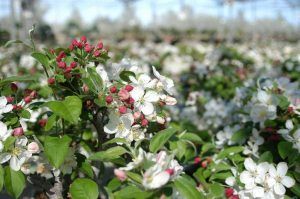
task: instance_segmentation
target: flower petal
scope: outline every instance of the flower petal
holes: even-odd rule
[[[10,160],[10,166],[13,170],[18,171],[20,170],[21,166],[21,165],[17,157],[16,156],[12,156],[12,158]]]
[[[276,183],[274,186],[274,190],[276,194],[280,195],[284,195],[286,191],[285,187],[280,183]]]
[[[245,168],[249,171],[255,171],[257,166],[255,162],[250,158],[246,158],[244,164]]]
[[[145,115],[149,115],[153,113],[154,111],[154,107],[152,103],[148,102],[143,102],[145,103],[141,105],[141,110]]]
[[[289,188],[293,186],[294,186],[295,182],[296,181],[292,178],[288,176],[284,176],[281,182],[285,187]]]
[[[159,96],[157,92],[153,91],[147,91],[144,97],[144,100],[148,102],[157,102],[159,100]]]
[[[7,153],[4,153],[0,154],[0,163],[2,164],[6,162],[11,158],[11,154]]]
[[[277,166],[277,174],[282,177],[286,175],[288,168],[287,163],[283,162],[280,162]]]
[[[132,91],[130,93],[131,97],[136,101],[140,100],[143,96],[145,92],[143,91],[145,90],[140,87],[134,87]]]

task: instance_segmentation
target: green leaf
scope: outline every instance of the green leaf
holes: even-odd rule
[[[89,74],[89,78],[93,85],[93,87],[96,91],[100,92],[103,88],[103,80],[102,80],[100,75],[96,72],[95,68],[91,68],[89,67],[88,66],[87,71]]]
[[[126,175],[131,179],[141,184],[142,184],[142,177],[138,174],[128,171],[127,173],[126,171]]]
[[[20,114],[21,117],[26,119],[30,119],[31,115],[29,111],[24,109],[23,111],[22,109],[22,112]]]
[[[283,141],[279,143],[278,146],[278,151],[281,158],[284,159],[287,157],[289,157],[287,156],[291,153],[292,149],[293,151],[291,143],[284,141]]]
[[[9,194],[13,196],[14,198],[18,198],[21,194],[23,191],[25,187],[25,178],[22,172],[20,171],[16,171],[12,170],[9,166],[6,166],[5,169],[4,182],[5,188]]]
[[[131,76],[135,77],[135,73],[131,71],[127,71],[125,70],[121,72],[119,76],[120,76],[120,77],[123,81],[130,82],[129,76]]]
[[[53,112],[53,113],[70,122],[70,123],[77,124],[82,110],[82,103],[81,99],[76,96],[67,96],[64,101],[52,101],[45,103],[45,106],[49,107]]]
[[[89,179],[83,178],[77,178],[70,186],[70,191],[72,198],[73,199],[97,199],[99,195],[98,185],[93,181]]]
[[[300,184],[296,183],[292,188],[289,189],[297,196],[300,197]]]
[[[236,143],[240,143],[241,144],[245,142],[247,137],[247,132],[244,130],[238,130],[240,131],[235,132],[231,138],[232,141]]]
[[[37,52],[34,52],[30,55],[34,58],[44,66],[47,67],[49,66],[49,60],[47,56],[45,54]]]
[[[104,161],[108,161],[119,158],[122,155],[128,151],[124,148],[120,146],[116,146],[116,147],[109,148],[109,149],[105,151],[101,151],[93,154],[88,158],[92,160]]]
[[[244,149],[244,147],[242,146],[232,146],[234,147],[230,147],[225,149],[218,154],[217,158],[220,159],[230,156],[234,154],[242,152]]]
[[[122,138],[114,138],[104,143],[103,146],[106,146],[110,144],[117,143],[122,143],[127,144],[128,142],[126,139]]]
[[[268,151],[264,152],[264,153],[260,155],[259,163],[264,162],[273,163],[273,156],[271,152],[269,151]]]
[[[4,46],[6,48],[12,45],[13,44],[22,44],[27,47],[29,48],[33,48],[32,47],[20,40],[10,40],[6,42]]]
[[[193,133],[184,133],[181,137],[180,135],[180,139],[188,140],[192,142],[200,144],[204,142],[203,141],[197,134]]]
[[[54,114],[52,114],[48,119],[46,124],[45,127],[45,131],[49,131],[54,126],[56,122],[56,117],[58,117]]]
[[[4,182],[4,175],[5,173],[3,168],[0,164],[0,193],[2,191]]]
[[[89,177],[92,178],[94,177],[94,175],[92,167],[89,162],[83,162],[80,168],[78,169]]]
[[[3,86],[10,83],[15,82],[26,82],[35,81],[37,80],[35,76],[31,76],[27,75],[29,76],[12,76],[4,79],[0,81],[0,86]]]
[[[213,196],[217,198],[224,196],[224,187],[223,187],[219,184],[217,183],[212,184],[210,186],[210,190]]]
[[[134,199],[149,198],[152,194],[152,193],[144,191],[143,191],[137,187],[133,185],[131,185],[126,187],[121,189],[121,190],[114,193],[115,198],[118,199]]]
[[[44,147],[45,153],[50,162],[55,168],[59,168],[60,166],[64,161],[64,160],[68,153],[69,149],[69,145],[72,139],[65,135],[61,138],[48,136],[45,138]]]
[[[156,152],[161,148],[162,148],[165,143],[172,137],[172,135],[176,133],[176,129],[172,128],[168,128],[163,130],[158,132],[158,133],[154,135],[150,142],[150,144],[149,148],[151,152]]]
[[[174,181],[174,185],[176,189],[180,194],[183,198],[188,199],[193,199],[198,198],[200,199],[204,197],[200,194],[200,193],[190,181],[183,177],[179,177]]]

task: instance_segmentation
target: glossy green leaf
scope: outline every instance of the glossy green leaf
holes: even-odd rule
[[[9,166],[6,166],[5,169],[4,182],[5,188],[9,194],[13,196],[14,198],[18,198],[22,193],[25,187],[25,179],[24,174],[20,171],[16,171],[12,170]]]
[[[172,128],[168,128],[161,131],[160,131],[154,135],[150,142],[150,144],[149,148],[151,152],[156,152],[163,147],[166,142],[176,133],[176,129]]]
[[[70,187],[70,191],[72,198],[73,199],[97,199],[99,195],[99,191],[98,186],[95,182],[89,179],[83,178],[78,178],[72,183]]]

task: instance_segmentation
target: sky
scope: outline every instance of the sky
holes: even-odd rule
[[[300,1],[300,0],[250,0],[249,3],[236,3],[231,6],[226,6],[222,7],[217,4],[215,0],[137,0],[134,4],[136,11],[136,15],[144,26],[152,22],[154,12],[155,12],[158,20],[161,15],[169,11],[180,12],[182,5],[188,5],[192,7],[195,14],[201,13],[221,17],[225,19],[231,18],[238,15],[239,12],[243,12],[245,18],[251,21],[261,18],[277,18],[278,13],[291,23],[296,25],[300,25],[300,8],[296,9],[292,9],[287,2],[290,1]],[[51,24],[61,24],[71,17],[72,11],[75,9],[79,10],[85,23],[92,23],[97,17],[102,16],[114,19],[118,18],[121,14],[124,7],[120,0],[40,0],[40,3],[45,10],[45,14],[44,19]],[[10,0],[0,0],[0,17],[9,14],[9,8]]]

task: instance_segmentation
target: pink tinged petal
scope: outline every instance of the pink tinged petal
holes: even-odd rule
[[[276,194],[280,195],[284,195],[286,191],[285,187],[280,183],[276,183],[274,186],[274,190]]]
[[[288,168],[287,163],[283,162],[280,162],[277,166],[277,174],[282,177],[286,175]]]
[[[164,171],[165,172],[160,172],[160,173],[154,176],[153,175],[153,179],[152,182],[148,185],[150,185],[150,188],[154,189],[159,188],[166,184],[169,181],[170,177],[169,173],[168,173]]]
[[[145,102],[145,103],[141,105],[141,110],[145,115],[149,115],[153,113],[154,112],[154,108],[153,104],[149,102]]]
[[[145,101],[150,102],[157,102],[159,100],[159,96],[157,92],[153,91],[149,91],[145,94],[144,99]]]
[[[296,181],[292,178],[288,176],[287,176],[283,177],[283,178],[281,182],[285,187],[290,188],[293,186],[294,186],[295,182]]]
[[[256,186],[257,187],[253,188],[253,192],[251,193],[253,193],[253,197],[256,198],[260,198],[264,196],[264,188]]]
[[[246,158],[244,164],[245,168],[249,171],[255,171],[257,166],[254,161],[250,158]]]

